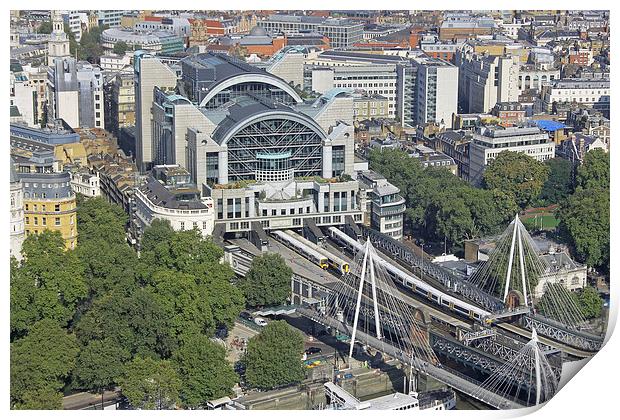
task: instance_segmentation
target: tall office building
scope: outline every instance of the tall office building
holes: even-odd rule
[[[152,134],[151,109],[154,98],[154,88],[157,87],[163,89],[173,90],[177,82],[177,73],[172,69],[163,63],[157,58],[142,51],[137,51],[134,57],[134,69],[135,75],[134,79],[135,97],[136,153],[136,163],[140,171],[144,172],[150,169],[155,158],[154,153]]]
[[[103,76],[100,68],[87,62],[79,62],[72,58],[57,59],[48,71],[48,82],[49,114],[52,119],[62,119],[72,128],[104,128],[105,116],[104,103]]]
[[[438,123],[448,128],[452,128],[452,116],[457,113],[458,72],[458,68],[451,64],[442,60],[431,58],[417,58],[412,60],[417,64],[416,87],[416,91],[417,95],[415,108],[416,110],[416,124],[420,125],[428,123]]]
[[[519,94],[518,82],[520,65],[518,56],[501,56],[481,55],[468,51],[459,51],[455,57],[455,63],[459,68],[459,104],[463,113],[488,113],[499,102],[517,102]]]

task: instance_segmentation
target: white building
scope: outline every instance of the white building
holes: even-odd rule
[[[10,254],[19,260],[21,257],[21,251],[23,242],[25,238],[24,212],[23,195],[23,188],[21,180],[18,177],[14,167],[13,159],[10,159],[10,210],[11,214],[10,231]]]
[[[396,114],[396,100],[397,80],[396,65],[362,65],[360,66],[316,67],[311,70],[312,76],[312,90],[322,94],[327,92],[335,88],[347,88],[357,90],[362,90],[370,95],[380,95],[388,99],[388,118],[395,118]]]
[[[587,266],[577,263],[570,258],[564,251],[560,252],[551,252],[540,257],[545,261],[548,268],[545,273],[541,275],[538,283],[534,290],[534,298],[542,298],[548,284],[559,284],[563,286],[567,289],[572,292],[582,289],[587,285]]]
[[[152,136],[151,108],[154,99],[153,92],[155,87],[166,89],[175,89],[177,80],[177,73],[158,59],[152,55],[141,52],[137,52],[134,57],[135,87],[135,121],[136,143],[136,162],[140,171],[144,172],[149,169],[154,159],[154,154]]]
[[[481,55],[465,50],[457,53],[455,57],[455,63],[459,68],[459,101],[464,113],[488,113],[494,107],[497,102],[517,102],[519,93],[518,82],[520,65],[518,56],[500,56]]]
[[[63,119],[71,128],[104,128],[105,115],[104,108],[103,74],[100,68],[87,62],[78,62],[72,58],[57,59],[54,64],[48,71],[48,91],[50,119]]]
[[[11,73],[10,78],[10,105],[17,107],[22,118],[22,121],[31,127],[35,127],[39,121],[39,117],[37,114],[38,107],[37,98],[37,88],[32,84],[30,82],[25,74],[17,74]]]
[[[215,217],[212,197],[200,197],[200,193],[193,184],[189,184],[189,173],[177,165],[159,165],[154,167],[152,173],[145,184],[134,190],[134,205],[131,216],[131,236],[134,243],[139,242],[143,232],[155,219],[167,220],[175,231],[180,231],[197,229],[203,237],[211,235],[214,229]]]
[[[542,87],[551,83],[555,80],[560,79],[560,69],[549,68],[539,65],[521,65],[518,80],[518,84],[519,94],[526,90],[533,89],[540,91]]]
[[[121,55],[123,56],[115,55],[104,55],[100,57],[100,66],[103,71],[117,72],[122,70],[131,64],[131,55]]]
[[[438,123],[448,128],[452,128],[452,116],[457,113],[458,91],[458,76],[459,68],[445,61],[437,59],[420,57],[412,60],[418,64],[417,81],[417,101],[416,105],[417,117],[417,124]]]
[[[89,17],[87,12],[74,10],[69,12],[69,27],[74,36],[76,41],[79,42],[81,39],[82,34],[84,29],[87,29],[89,25]]]
[[[500,153],[504,151],[512,151],[526,154],[542,162],[555,157],[555,142],[544,132],[537,127],[510,127],[493,126],[489,127],[478,127],[473,134],[469,152],[470,156],[469,178],[471,183],[476,184],[481,182],[483,173],[486,168],[495,157]]]
[[[100,180],[98,174],[85,171],[75,170],[77,171],[70,171],[71,175],[71,187],[76,194],[79,193],[86,197],[96,197],[101,195],[100,186]]]
[[[541,94],[543,99],[543,105],[546,111],[551,111],[554,102],[573,102],[590,106],[601,111],[609,111],[610,97],[610,79],[587,79],[581,78],[579,79],[562,79],[553,81],[549,86],[544,87]]]

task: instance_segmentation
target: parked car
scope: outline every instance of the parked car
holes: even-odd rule
[[[262,327],[266,326],[268,323],[266,319],[260,317],[256,317],[254,320],[254,323]]]
[[[315,347],[309,347],[309,348],[305,350],[305,352],[307,355],[311,355],[320,353],[322,352],[321,348]]]
[[[253,321],[254,319],[250,313],[248,312],[241,312],[239,316],[240,316],[240,318],[250,321]]]

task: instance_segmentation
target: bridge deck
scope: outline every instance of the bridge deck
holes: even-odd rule
[[[413,362],[419,366],[423,366],[423,371],[430,376],[458,390],[498,409],[515,409],[525,407],[515,402],[490,392],[480,392],[479,383],[473,381],[472,379],[457,375],[456,372],[450,371],[442,367],[435,366],[421,360],[417,359]],[[362,342],[367,343],[372,347],[383,352],[405,364],[411,364],[410,355],[404,353],[399,349],[359,330],[356,334]],[[297,312],[314,321],[332,328],[344,334],[350,334],[350,329],[345,324],[329,317],[325,317],[315,311],[301,307]]]

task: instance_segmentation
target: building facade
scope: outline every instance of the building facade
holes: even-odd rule
[[[524,153],[542,162],[555,157],[556,146],[554,140],[549,138],[548,134],[537,127],[509,127],[492,126],[488,127],[478,127],[473,134],[469,150],[470,165],[469,172],[470,183],[479,184],[482,180],[483,172],[492,160],[500,153],[504,151],[510,151]]]
[[[67,172],[61,173],[20,173],[19,176],[23,184],[24,194],[24,214],[26,235],[38,234],[45,230],[59,231],[65,242],[66,249],[74,249],[77,244],[77,237],[76,202],[75,195],[71,187],[71,175]]]

